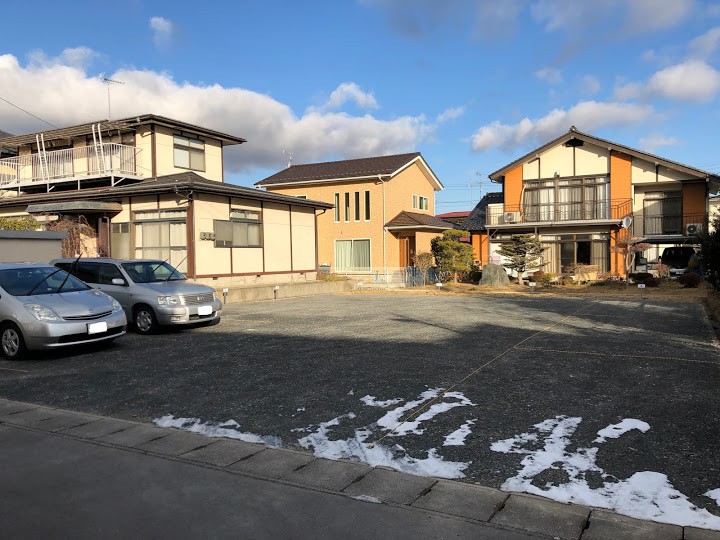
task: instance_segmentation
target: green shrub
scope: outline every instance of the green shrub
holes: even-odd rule
[[[8,218],[0,217],[0,230],[27,231],[32,231],[40,229],[40,223],[31,217],[15,218]]]
[[[548,273],[538,270],[528,277],[529,281],[534,282],[544,287],[550,287],[552,284],[554,276],[552,273]]]
[[[645,283],[647,280],[655,278],[654,277],[651,273],[644,272],[640,272],[642,273],[633,273],[629,274],[629,278],[633,280],[636,283]]]
[[[692,272],[690,273],[686,273],[678,277],[678,282],[685,288],[697,288],[702,281],[701,277],[696,273]]]
[[[657,278],[653,277],[651,277],[641,282],[644,283],[646,287],[653,288],[657,288],[660,286],[661,280]]]

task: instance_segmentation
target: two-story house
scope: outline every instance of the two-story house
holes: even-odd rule
[[[720,181],[717,175],[581,132],[573,127],[567,133],[528,153],[490,175],[490,179],[503,185],[502,203],[488,204],[481,245],[488,251],[482,254],[482,260],[498,260],[497,247],[516,233],[535,233],[545,248],[543,270],[559,274],[576,264],[596,265],[600,273],[624,276],[623,255],[612,249],[624,234],[639,237],[653,246],[644,256],[650,264],[656,263],[664,247],[692,243],[694,232],[708,227],[708,194],[717,191]]]
[[[453,224],[434,218],[435,192],[443,189],[443,185],[423,158],[420,153],[405,154],[299,165],[293,165],[255,184],[270,192],[327,202],[335,208],[318,217],[318,259],[321,265],[330,266],[333,272],[352,275],[359,279],[386,280],[414,263],[415,253],[430,251],[430,241],[444,230],[453,228]]]
[[[83,255],[125,258],[151,258],[167,260],[190,277],[201,280],[251,283],[314,279],[317,266],[316,239],[316,212],[331,209],[330,204],[269,193],[224,182],[223,150],[227,146],[245,143],[242,138],[157,115],[144,115],[124,119],[84,124],[48,131],[0,138],[0,147],[13,149],[13,156],[0,159],[0,216],[13,218],[32,215],[41,221],[50,222],[61,218],[84,219],[96,233],[86,241]]]

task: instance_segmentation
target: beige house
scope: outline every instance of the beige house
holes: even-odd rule
[[[0,217],[32,216],[47,223],[68,216],[86,219],[96,234],[88,239],[83,255],[166,259],[191,278],[213,282],[252,284],[315,279],[317,266],[316,213],[330,210],[330,204],[269,193],[223,182],[223,150],[225,146],[244,143],[244,139],[156,115],[144,115],[127,119],[79,125],[45,132],[1,138],[0,146],[15,149],[15,156],[0,159]]]
[[[419,152],[405,154],[291,166],[255,184],[267,192],[327,202],[335,207],[318,216],[318,263],[337,273],[347,274],[363,280],[386,281],[400,275],[406,267],[413,265],[416,253],[430,251],[430,240],[453,225],[434,217],[435,193],[444,187]]]
[[[643,256],[652,270],[665,247],[693,243],[695,232],[708,228],[709,194],[718,190],[720,179],[717,175],[581,132],[573,127],[568,132],[519,158],[490,175],[490,179],[502,185],[502,201],[487,205],[483,228],[473,231],[473,242],[480,250],[478,260],[499,262],[498,247],[515,233],[535,233],[545,248],[543,270],[557,274],[566,272],[577,265],[595,266],[600,274],[625,275],[623,256],[612,249],[624,235],[632,235],[653,246]]]

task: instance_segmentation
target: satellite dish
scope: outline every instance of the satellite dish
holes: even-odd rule
[[[621,224],[623,229],[627,229],[631,226],[633,221],[631,216],[627,216],[622,219]]]

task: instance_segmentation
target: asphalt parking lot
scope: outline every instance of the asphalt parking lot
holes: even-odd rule
[[[128,335],[107,348],[91,348],[41,355],[23,362],[0,361],[0,397],[116,417],[150,422],[161,417],[198,419],[194,429],[220,428],[255,435],[272,444],[311,449],[330,457],[349,457],[368,461],[391,460],[405,470],[440,475],[455,470],[455,476],[494,487],[525,482],[543,491],[581,480],[587,489],[607,489],[646,470],[659,473],[693,504],[719,515],[720,507],[706,492],[720,488],[720,355],[699,304],[550,298],[449,297],[402,295],[337,295],[226,306],[221,325],[148,336]]]

